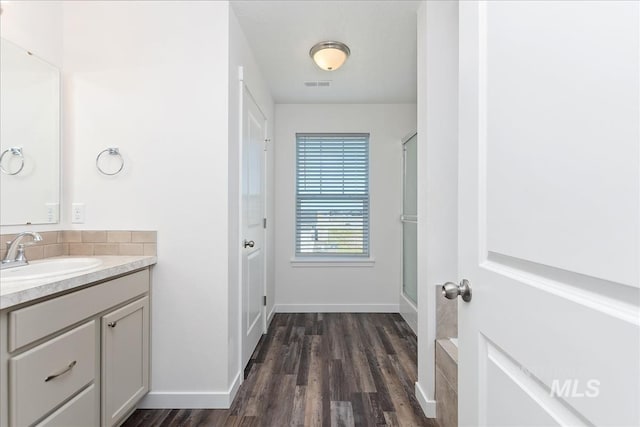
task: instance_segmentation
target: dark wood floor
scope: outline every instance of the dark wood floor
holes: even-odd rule
[[[231,408],[227,410],[136,410],[125,423],[124,427],[145,426],[270,426],[276,427],[293,426],[436,426],[436,422],[425,418],[415,398],[414,385],[417,377],[416,354],[416,337],[399,314],[358,314],[332,313],[328,314],[276,314],[266,335],[260,341],[245,372],[246,379],[240,388]]]

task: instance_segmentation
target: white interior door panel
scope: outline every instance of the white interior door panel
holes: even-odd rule
[[[460,124],[459,229],[460,276],[472,283],[473,297],[469,303],[459,302],[459,419],[461,425],[591,425],[640,426],[640,161],[640,3],[619,1],[471,1],[460,3]]]

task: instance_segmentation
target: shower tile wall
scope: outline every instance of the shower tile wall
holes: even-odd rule
[[[458,338],[457,315],[457,307],[458,299],[454,300],[448,300],[442,296],[441,285],[435,286],[436,298],[436,339],[454,338]]]
[[[436,364],[435,391],[437,420],[440,427],[458,427],[458,348],[448,339],[441,339],[436,341]]]
[[[436,366],[435,377],[436,387],[435,396],[437,404],[436,412],[438,424],[442,427],[457,427],[458,423],[457,413],[458,409],[458,348],[449,338],[458,338],[457,321],[457,309],[458,299],[449,300],[442,296],[441,284],[435,287],[436,297]]]

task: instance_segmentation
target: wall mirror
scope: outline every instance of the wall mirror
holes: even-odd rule
[[[0,225],[39,224],[59,222],[60,185],[60,70],[27,50],[4,39],[0,39],[0,214]]]

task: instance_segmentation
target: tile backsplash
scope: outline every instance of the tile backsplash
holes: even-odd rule
[[[62,230],[56,231],[39,232],[44,240],[25,249],[27,260],[34,260],[64,255],[79,256],[108,255],[157,255],[157,231],[121,230]],[[6,251],[6,243],[14,238],[15,234],[0,235],[0,256],[4,258]]]

